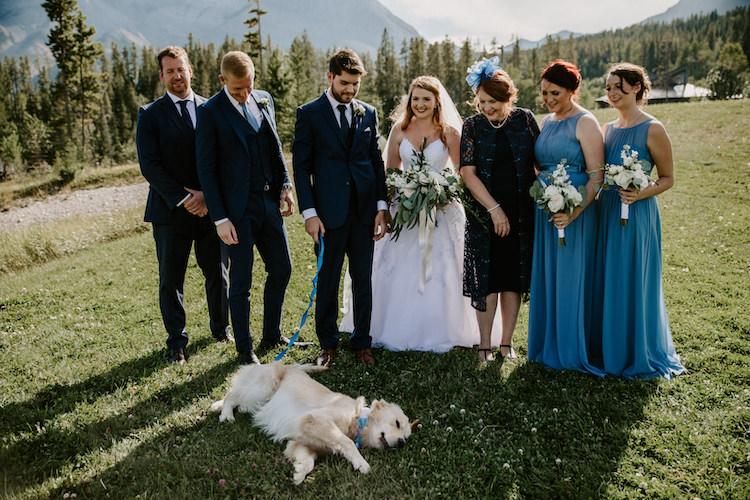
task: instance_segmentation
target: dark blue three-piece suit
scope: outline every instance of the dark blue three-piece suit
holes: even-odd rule
[[[257,246],[268,273],[264,293],[263,339],[273,342],[279,340],[281,316],[285,292],[292,270],[286,230],[279,208],[282,188],[291,185],[275,124],[273,100],[266,91],[253,90],[249,99],[254,99],[264,117],[256,132],[231,102],[223,89],[199,108],[196,142],[198,172],[211,220],[215,222],[228,217],[237,231],[238,245],[226,245],[230,262],[230,297],[229,304],[237,350],[241,353],[252,349],[252,341],[249,334],[250,296],[253,260],[253,247]]]
[[[217,339],[225,337],[228,329],[226,278],[222,269],[221,244],[211,219],[191,214],[179,203],[189,194],[184,188],[201,190],[196,166],[195,145],[195,132],[183,119],[169,95],[165,94],[162,98],[140,108],[137,125],[136,141],[141,171],[150,184],[144,221],[152,222],[159,266],[159,301],[164,324],[168,334],[167,347],[172,350],[186,347],[188,336],[185,330],[185,311],[183,305],[183,285],[190,252],[194,242],[197,261],[204,275],[211,330]],[[206,100],[195,95],[196,109]]]

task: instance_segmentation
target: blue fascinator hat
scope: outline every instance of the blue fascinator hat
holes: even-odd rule
[[[499,56],[495,56],[490,59],[483,58],[481,61],[477,61],[468,69],[468,73],[466,80],[472,89],[475,93],[482,80],[491,78],[496,71],[500,69],[499,60]]]

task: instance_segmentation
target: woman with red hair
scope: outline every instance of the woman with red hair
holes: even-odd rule
[[[540,135],[535,144],[535,153],[540,177],[545,178],[564,160],[568,175],[575,188],[585,185],[586,193],[582,203],[569,214],[561,212],[548,216],[540,209],[536,210],[533,257],[531,278],[528,359],[558,370],[573,369],[603,375],[602,371],[591,364],[588,353],[588,340],[592,311],[591,303],[596,239],[596,215],[593,209],[586,209],[591,205],[600,186],[602,174],[600,166],[604,159],[604,142],[599,124],[593,115],[577,103],[577,92],[581,77],[578,68],[570,62],[558,60],[550,64],[541,75],[541,91],[543,102],[550,113],[542,122]],[[566,246],[558,246],[558,229],[564,229]]]

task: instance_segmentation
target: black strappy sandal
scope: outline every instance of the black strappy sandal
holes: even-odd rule
[[[484,355],[484,359],[479,358],[481,361],[490,362],[495,361],[493,350],[492,348],[479,348],[477,349],[478,353],[485,353]]]
[[[518,357],[515,352],[514,348],[515,347],[511,344],[504,345],[503,344],[499,345],[500,349],[504,347],[509,349],[509,350],[508,354],[504,356],[501,354],[499,355],[503,358],[510,359],[517,359]]]

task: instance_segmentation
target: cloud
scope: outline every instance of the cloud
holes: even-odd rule
[[[426,38],[432,40],[441,38],[447,35],[455,39],[470,38],[474,40],[478,38],[484,43],[488,43],[494,36],[500,44],[507,44],[515,36],[532,40],[538,40],[549,34],[565,30],[584,33],[593,33],[609,29],[628,26],[660,13],[675,4],[678,0],[612,0],[608,1],[586,0],[529,0],[522,2],[514,0],[430,0],[380,0],[387,8],[413,26]]]

